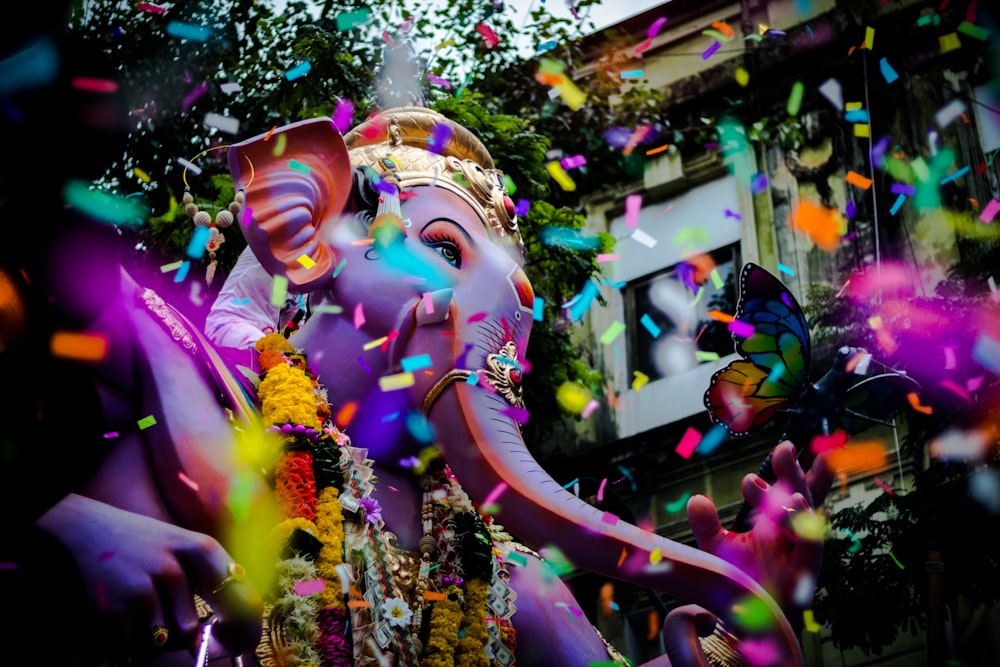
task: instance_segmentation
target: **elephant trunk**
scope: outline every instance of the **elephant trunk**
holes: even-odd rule
[[[705,607],[718,617],[760,657],[758,664],[801,665],[802,657],[796,635],[776,602],[746,573],[714,555],[672,541],[605,513],[562,488],[535,460],[528,451],[505,398],[482,386],[464,382],[453,382],[437,396],[427,415],[431,422],[449,425],[439,430],[437,440],[449,465],[471,497],[479,503],[505,483],[496,501],[500,509],[493,516],[517,538],[537,548],[556,547],[575,567],[641,586]],[[750,628],[745,619],[749,607],[756,611]]]

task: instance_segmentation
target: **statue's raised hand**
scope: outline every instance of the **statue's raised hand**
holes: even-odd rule
[[[822,522],[813,510],[823,503],[834,477],[823,455],[817,456],[808,473],[804,473],[797,460],[794,446],[786,440],[777,446],[773,455],[773,465],[776,476],[775,484],[768,484],[756,474],[750,473],[743,478],[742,487],[744,498],[753,510],[751,531],[740,533],[727,530],[721,525],[715,504],[705,496],[693,496],[687,506],[688,518],[699,548],[726,560],[740,568],[759,582],[785,611],[791,623],[800,624],[802,611],[810,606],[823,551]]]
[[[77,569],[83,600],[71,599],[67,594],[71,589],[65,576],[57,577],[63,604],[81,603],[65,610],[67,621],[83,628],[88,645],[117,648],[124,654],[137,651],[147,655],[171,649],[194,649],[199,635],[199,620],[193,595],[199,594],[216,612],[209,655],[234,655],[254,649],[261,635],[262,602],[259,594],[215,538],[71,493],[39,519],[37,526],[63,546]]]

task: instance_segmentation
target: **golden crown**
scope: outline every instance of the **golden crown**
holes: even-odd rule
[[[471,131],[437,112],[425,107],[409,106],[386,110],[356,126],[344,136],[352,167],[370,166],[383,180],[396,184],[401,189],[421,185],[433,185],[445,188],[461,197],[476,211],[487,229],[492,231],[502,240],[512,241],[523,252],[523,247],[513,203],[506,191],[502,171],[496,169],[492,158],[485,146]]]

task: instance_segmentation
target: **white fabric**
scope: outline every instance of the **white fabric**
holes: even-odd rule
[[[284,304],[280,307],[271,303],[273,278],[258,261],[248,246],[241,254],[226,279],[206,319],[206,334],[217,345],[244,349],[253,347],[254,343],[266,333],[280,330],[295,313],[299,300],[299,296],[288,293]]]

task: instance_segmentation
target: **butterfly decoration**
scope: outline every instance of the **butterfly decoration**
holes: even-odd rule
[[[756,264],[746,263],[741,271],[738,302],[734,319],[742,324],[732,328],[736,353],[741,357],[714,373],[704,397],[704,403],[713,422],[725,428],[730,436],[740,438],[758,433],[780,413],[789,416],[789,424],[782,438],[792,440],[802,452],[815,435],[821,432],[826,435],[839,428],[853,434],[876,423],[883,424],[902,406],[906,391],[915,391],[916,382],[905,374],[878,362],[863,348],[843,347],[838,351],[833,367],[815,384],[810,381],[812,349],[807,321],[799,305],[786,286],[776,277]]]

